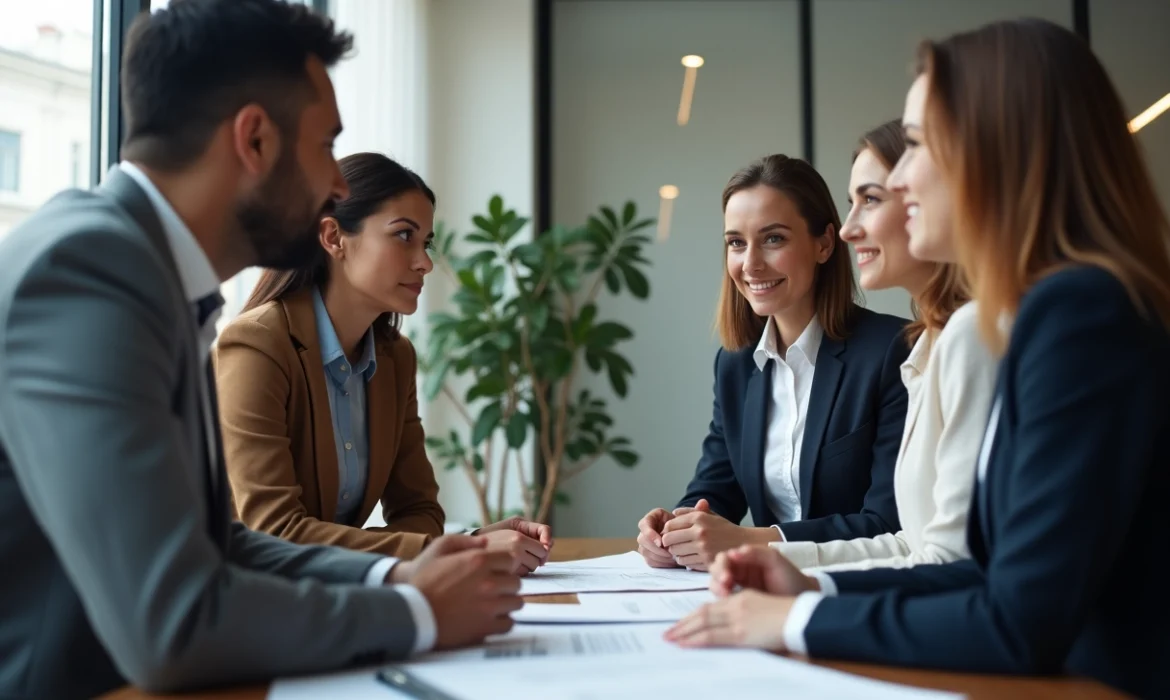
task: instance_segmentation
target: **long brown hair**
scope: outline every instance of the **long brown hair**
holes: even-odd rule
[[[773,154],[757,160],[733,175],[723,191],[722,206],[725,212],[729,199],[738,192],[761,185],[773,188],[791,198],[807,225],[811,236],[820,237],[831,224],[833,237],[840,231],[839,215],[827,185],[818,172],[806,161],[781,154]],[[860,295],[846,247],[834,241],[833,249],[827,261],[817,267],[813,291],[817,318],[826,336],[835,339],[847,337]],[[757,343],[762,336],[768,318],[757,315],[738,290],[725,265],[717,313],[716,326],[723,346],[730,350],[739,350]]]
[[[412,191],[422,192],[434,206],[436,199],[434,193],[417,174],[384,155],[376,153],[359,153],[343,157],[338,164],[350,191],[347,198],[336,203],[330,216],[337,220],[339,228],[345,235],[354,236],[360,233],[364,220],[375,212],[388,201]],[[246,312],[275,300],[284,299],[297,292],[314,286],[323,287],[329,280],[331,259],[322,246],[317,246],[313,261],[299,268],[290,270],[265,269],[242,311]],[[397,338],[401,320],[399,314],[387,312],[380,315],[374,324],[375,334],[380,340]]]
[[[955,196],[955,223],[960,259],[979,304],[980,329],[991,347],[1001,352],[1007,345],[1000,317],[1014,314],[1025,291],[1039,279],[1071,264],[1101,267],[1123,283],[1138,308],[1170,325],[1170,224],[1158,199],[1116,89],[1090,48],[1072,32],[1046,21],[1029,19],[995,23],[936,42],[925,41],[919,48],[919,73],[926,75],[925,138]]]
[[[911,302],[911,308],[914,319],[906,328],[906,338],[911,345],[925,332],[937,333],[944,327],[955,311],[970,300],[970,293],[960,268],[956,263],[937,263],[925,287]],[[867,132],[861,137],[852,157],[854,162],[863,150],[869,150],[888,171],[892,171],[906,149],[905,135],[900,120],[891,120]]]

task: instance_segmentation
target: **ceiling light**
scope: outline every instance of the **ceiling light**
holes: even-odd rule
[[[657,234],[658,241],[665,241],[669,236],[671,221],[673,202],[679,195],[679,190],[677,186],[667,184],[659,188],[660,205]]]
[[[1170,108],[1170,93],[1168,93],[1145,110],[1129,122],[1128,127],[1131,133],[1135,133],[1153,121]]]
[[[687,55],[680,60],[685,69],[684,80],[677,121],[680,126],[686,125],[689,119],[697,75],[697,69],[705,63],[704,59],[697,55]]]

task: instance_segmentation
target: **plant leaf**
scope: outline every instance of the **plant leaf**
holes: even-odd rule
[[[426,375],[424,382],[424,394],[428,400],[434,400],[441,391],[447,374],[450,368],[450,362],[444,359],[435,367],[433,371]]]
[[[646,299],[649,294],[649,284],[647,278],[638,270],[633,265],[618,263],[624,275],[626,283],[629,288],[632,295],[640,299]]]
[[[626,228],[626,233],[632,233],[650,226],[656,223],[656,219],[652,218],[648,218],[639,221]]]
[[[496,401],[487,405],[480,413],[474,425],[471,438],[471,442],[473,446],[477,446],[483,442],[498,426],[502,415],[502,407],[500,402]]]
[[[636,465],[639,459],[638,455],[634,452],[623,450],[615,450],[610,452],[610,454],[619,465],[627,468],[631,468]]]
[[[472,221],[475,225],[478,228],[490,237],[488,242],[491,242],[495,237],[497,227],[490,221],[482,215],[474,215]],[[476,235],[471,233],[468,237],[469,239],[471,235]]]
[[[614,391],[618,396],[623,398],[626,396],[628,389],[626,378],[627,373],[623,371],[621,367],[612,360],[616,356],[611,353],[608,357],[608,375],[612,387]]]
[[[604,322],[592,327],[588,335],[588,341],[590,345],[611,346],[619,340],[625,340],[633,337],[633,332],[627,327],[621,324],[614,322]]]
[[[619,227],[618,219],[613,209],[607,206],[603,206],[601,209],[602,213],[609,225],[610,229],[616,231]]]
[[[620,292],[621,284],[620,278],[614,268],[610,267],[605,270],[605,279],[607,288],[611,293],[616,294]]]
[[[491,196],[489,203],[489,212],[491,216],[497,219],[501,218],[503,215],[503,202],[502,197],[498,195]]]
[[[469,404],[478,398],[496,396],[503,393],[507,388],[504,378],[498,375],[490,374],[479,378],[478,382],[468,390],[465,400]]]
[[[480,472],[484,471],[485,464],[483,457],[480,453],[476,453],[473,457],[473,467],[476,472]]]
[[[502,227],[501,234],[501,238],[504,243],[508,242],[527,224],[529,220],[523,217],[518,217],[510,220]]]
[[[508,446],[514,449],[518,449],[523,446],[527,435],[527,422],[524,418],[523,414],[515,414],[509,421],[506,430],[506,434]]]
[[[628,226],[633,221],[636,215],[636,208],[633,201],[627,201],[623,209],[622,220],[622,226]]]

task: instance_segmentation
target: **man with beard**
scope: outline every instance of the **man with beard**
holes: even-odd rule
[[[353,40],[301,5],[271,0],[173,0],[167,10],[139,17],[130,33],[122,80],[127,133],[122,162],[95,192],[62,192],[0,243],[0,516],[0,696],[7,698],[92,697],[129,681],[148,690],[166,691],[322,670],[470,643],[510,628],[519,585],[507,553],[489,554],[478,537],[439,538],[411,563],[332,548],[298,546],[231,524],[213,383],[208,382],[208,350],[219,305],[218,285],[248,265],[295,266],[316,246],[316,219],[347,192],[331,149],[341,125],[327,69],[347,52]]]

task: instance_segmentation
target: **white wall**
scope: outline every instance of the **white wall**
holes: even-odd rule
[[[693,472],[711,415],[714,355],[718,346],[712,328],[723,262],[721,192],[732,172],[760,156],[778,151],[800,156],[800,116],[796,2],[721,1],[556,1],[553,34],[553,216],[557,223],[578,224],[601,203],[616,206],[633,198],[644,215],[657,216],[659,186],[670,183],[679,187],[669,240],[649,247],[651,296],[648,302],[602,296],[599,316],[631,325],[637,337],[623,348],[635,369],[626,401],[614,400],[605,378],[591,378],[584,386],[609,400],[617,428],[632,439],[643,460],[632,470],[624,470],[606,458],[567,485],[572,505],[558,507],[555,522],[560,536],[631,536],[639,517],[654,506],[673,506]],[[682,55],[701,54],[707,63],[699,69],[691,118],[684,128],[675,124],[683,78]]]
[[[465,233],[471,229],[471,215],[485,211],[490,197],[497,193],[522,216],[532,216],[534,201],[534,73],[533,10],[531,0],[430,0],[428,11],[428,68],[426,86],[428,101],[429,160],[422,171],[438,197],[437,218]],[[450,519],[468,522],[478,517],[473,494],[462,471],[445,472],[438,470],[440,500]],[[423,422],[428,433],[440,434],[465,425],[444,399],[424,406]],[[426,310],[440,309],[452,290],[437,271],[427,280]],[[508,497],[509,505],[520,505],[520,490],[514,481]]]
[[[1093,0],[1090,13],[1090,36],[1091,44],[1117,86],[1131,119],[1170,91],[1170,2],[1146,0]],[[1170,111],[1142,129],[1136,136],[1144,151],[1164,208],[1170,213]]]
[[[913,78],[917,44],[925,38],[941,38],[957,31],[972,29],[991,21],[1029,15],[1071,26],[1071,0],[827,0],[813,2],[813,59],[814,71],[815,163],[837,200],[843,219],[848,211],[846,197],[852,153],[861,134],[887,120],[901,117],[905,94]],[[868,308],[909,317],[909,295],[901,289],[865,293]],[[1094,6],[1108,3],[1097,0]]]

